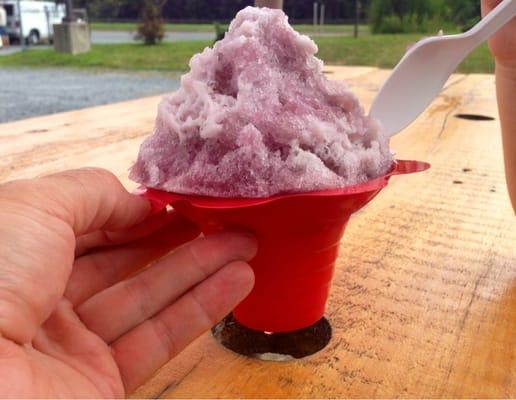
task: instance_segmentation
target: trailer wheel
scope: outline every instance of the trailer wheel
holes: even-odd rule
[[[39,44],[40,40],[40,35],[38,31],[34,29],[32,30],[31,30],[27,39],[28,44],[32,45],[36,45]]]

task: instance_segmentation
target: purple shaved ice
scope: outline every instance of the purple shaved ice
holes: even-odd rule
[[[327,80],[322,71],[323,62],[314,56],[318,48],[311,39],[294,31],[282,10],[247,7],[236,15],[225,38],[191,58],[189,72],[182,77],[179,90],[165,97],[160,104],[153,134],[145,139],[130,174],[132,179],[146,186],[171,192],[219,197],[265,197],[280,193],[313,191],[341,187],[363,182],[385,174],[393,163],[388,137],[383,135],[377,123],[365,115],[357,99],[344,83]]]

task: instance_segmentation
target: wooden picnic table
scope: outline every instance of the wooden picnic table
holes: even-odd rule
[[[494,75],[454,75],[436,101],[413,125],[393,139],[392,146],[400,159],[416,159],[431,162],[432,168],[424,173],[392,179],[389,187],[364,209],[353,217],[343,238],[327,315],[333,329],[332,339],[326,348],[312,356],[288,362],[263,361],[238,355],[219,345],[209,332],[202,336],[137,391],[136,397],[231,397],[275,398],[302,397],[516,397],[516,222],[505,187],[500,132],[495,98]],[[99,166],[113,171],[130,190],[136,186],[127,179],[128,168],[135,159],[140,141],[151,132],[160,96],[41,117],[0,125],[0,182],[84,166]],[[346,80],[364,104],[369,105],[389,71],[366,67],[327,67],[329,78]],[[456,118],[457,114],[471,114],[494,118],[486,121]]]

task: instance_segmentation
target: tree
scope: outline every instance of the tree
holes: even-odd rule
[[[283,9],[283,0],[255,0],[255,6],[258,7],[265,7],[272,8]]]
[[[138,25],[136,39],[143,39],[146,45],[154,45],[161,41],[164,36],[163,21],[161,12],[166,0],[144,0],[144,4],[142,16],[142,22]]]
[[[238,11],[250,5],[254,5],[256,0],[168,0],[162,10],[162,15],[165,20],[177,20],[197,22],[211,22],[215,21],[226,22],[230,21]],[[73,0],[78,7],[87,8],[91,20],[135,20],[141,17],[141,11],[144,0]],[[312,20],[313,6],[314,0],[283,0],[283,9],[292,22],[307,22]],[[324,0],[328,20],[352,21],[355,16],[355,5],[354,0]],[[361,0],[362,9],[361,18],[365,18],[369,7],[370,0]]]

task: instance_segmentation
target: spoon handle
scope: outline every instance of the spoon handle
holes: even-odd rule
[[[516,0],[504,0],[493,10],[468,32],[466,35],[474,40],[475,43],[478,44],[487,40],[503,26],[513,18],[516,17]]]

